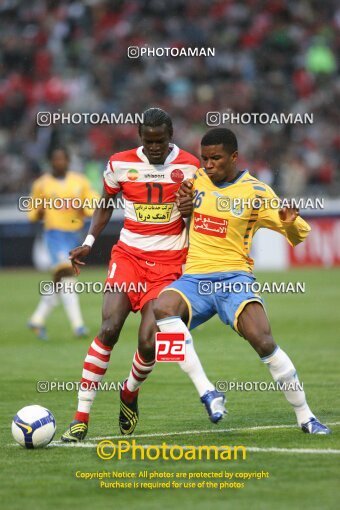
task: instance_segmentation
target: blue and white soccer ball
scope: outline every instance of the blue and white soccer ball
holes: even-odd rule
[[[52,413],[47,409],[38,405],[31,405],[23,408],[17,413],[12,422],[12,434],[15,441],[24,447],[29,449],[38,448],[42,448],[48,445],[52,440],[55,434],[56,428],[56,422]]]

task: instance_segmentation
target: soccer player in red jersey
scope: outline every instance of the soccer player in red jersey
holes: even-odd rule
[[[188,249],[187,233],[183,217],[190,215],[192,208],[192,196],[189,187],[187,199],[176,200],[179,187],[185,188],[184,180],[191,179],[200,165],[198,158],[170,143],[173,134],[172,121],[167,113],[157,108],[151,108],[144,113],[143,123],[138,127],[143,146],[116,154],[110,157],[104,176],[103,198],[106,204],[109,199],[121,191],[125,200],[125,219],[118,243],[113,245],[107,281],[113,291],[104,293],[101,330],[91,344],[84,363],[80,389],[78,395],[78,408],[73,421],[61,439],[66,442],[77,442],[83,440],[87,433],[90,409],[100,382],[106,373],[112,349],[118,340],[120,332],[129,313],[141,310],[141,321],[138,336],[138,348],[134,355],[131,371],[121,390],[119,424],[122,434],[132,434],[138,421],[138,407],[137,400],[139,388],[151,372],[155,364],[154,338],[157,331],[152,303],[163,289],[181,276]],[[186,345],[186,358],[180,365],[194,383],[208,412],[211,421],[217,423],[225,414],[223,393],[217,392],[206,376],[192,342]],[[95,210],[89,232],[83,245],[69,252],[77,274],[80,265],[84,265],[83,259],[90,253],[92,245],[110,219],[114,208],[103,206]]]

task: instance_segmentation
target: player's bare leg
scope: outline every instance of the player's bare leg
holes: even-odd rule
[[[169,333],[174,332],[179,332],[184,333],[186,344],[186,356],[185,361],[178,363],[181,368],[190,378],[195,386],[212,422],[216,423],[221,420],[226,413],[225,406],[225,395],[217,391],[206,375],[200,361],[194,348],[192,337],[186,325],[188,321],[189,317],[188,305],[179,293],[172,290],[167,290],[162,293],[156,301],[154,305],[155,316],[157,320],[157,324],[160,331]]]
[[[267,364],[273,378],[280,386],[286,398],[293,408],[295,412],[298,424],[304,432],[315,434],[329,434],[330,430],[324,425],[317,420],[307,404],[305,393],[300,384],[294,365],[288,356],[275,342],[272,336],[268,319],[261,304],[256,302],[249,302],[239,316],[237,325],[239,333],[246,339],[259,355],[262,361]]]
[[[102,316],[102,323],[100,331],[91,344],[84,362],[81,383],[81,387],[78,393],[78,407],[74,419],[69,428],[63,435],[61,439],[66,442],[77,442],[83,440],[87,434],[90,411],[92,405],[99,385],[103,378],[109,365],[110,357],[113,346],[117,343],[120,333],[125,321],[131,310],[131,305],[127,294],[106,292],[103,299]]]
[[[149,301],[144,306],[141,312],[142,317],[138,337],[138,348],[134,355],[132,366],[128,379],[124,383],[120,396],[120,405],[119,426],[122,434],[132,434],[137,424],[139,415],[138,408],[138,393],[141,385],[151,373],[155,365],[155,335],[158,330],[156,324],[153,309],[153,302]]]

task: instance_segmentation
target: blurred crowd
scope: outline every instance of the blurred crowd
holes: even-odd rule
[[[336,1],[312,0],[89,0],[31,1],[3,0],[0,4],[0,194],[28,191],[33,180],[47,169],[47,153],[55,144],[66,143],[72,151],[72,167],[88,174],[94,180],[99,177],[110,154],[139,144],[136,125],[71,125],[38,127],[36,121],[37,111],[65,112],[138,113],[151,106],[161,107],[172,115],[174,124],[174,141],[184,148],[198,154],[200,137],[208,129],[205,120],[207,111],[259,112],[276,113],[285,112],[314,113],[313,125],[226,125],[238,134],[240,149],[240,165],[287,195],[300,195],[311,189],[332,195],[340,184],[338,161],[340,145],[339,125],[340,83],[338,72],[340,11]],[[127,47],[146,45],[153,47],[215,47],[215,57],[145,57],[130,60],[127,56]]]

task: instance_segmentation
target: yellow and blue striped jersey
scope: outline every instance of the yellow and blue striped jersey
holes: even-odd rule
[[[268,228],[284,235],[290,244],[294,246],[305,239],[310,230],[309,226],[300,216],[293,222],[282,222],[279,216],[279,199],[271,188],[255,178],[246,170],[233,182],[225,183],[226,187],[220,187],[213,184],[203,168],[196,172],[194,180],[194,210],[191,219],[189,237],[189,249],[185,269],[185,274],[201,274],[217,272],[242,271],[252,272],[254,262],[250,255],[250,250],[253,237],[257,230],[261,228]]]
[[[84,218],[93,214],[94,210],[91,206],[94,199],[99,197],[97,193],[92,189],[90,183],[86,177],[80,174],[73,172],[67,172],[66,176],[62,179],[56,178],[50,174],[45,174],[36,180],[33,185],[31,194],[32,202],[32,208],[28,213],[29,220],[34,222],[39,220],[41,211],[43,212],[44,229],[49,230],[76,231],[81,229],[84,224]]]

